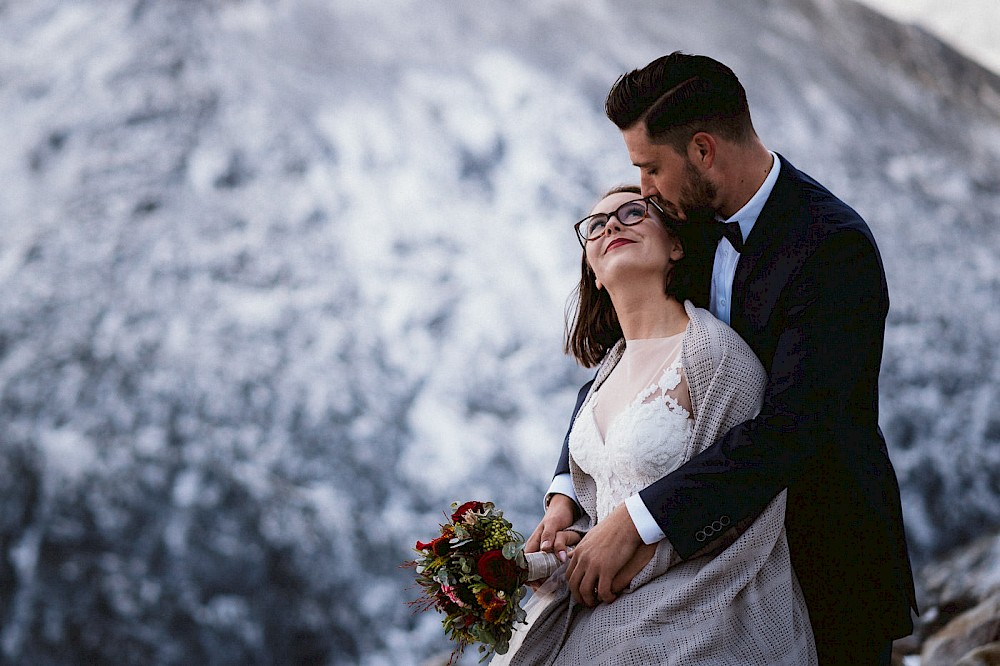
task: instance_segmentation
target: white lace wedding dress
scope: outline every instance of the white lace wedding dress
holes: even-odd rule
[[[680,350],[683,333],[672,337],[627,341],[623,356],[595,396],[582,409],[570,438],[570,450],[581,470],[590,475],[596,482],[598,520],[602,520],[629,497],[664,476],[682,464],[687,443],[692,431],[691,404],[681,364]]]

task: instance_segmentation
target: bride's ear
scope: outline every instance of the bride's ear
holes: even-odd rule
[[[678,261],[684,257],[684,250],[682,244],[678,241],[674,239],[670,252],[670,258],[672,262]]]

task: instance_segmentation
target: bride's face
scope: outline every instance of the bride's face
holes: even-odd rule
[[[637,223],[629,226],[622,224],[617,215],[610,216],[600,236],[587,242],[585,248],[587,260],[596,276],[598,288],[607,287],[614,289],[628,286],[643,278],[659,280],[660,284],[673,262],[683,257],[683,250],[679,240],[670,233],[657,216],[655,209],[651,206],[646,206],[646,216]],[[604,213],[610,215],[620,210],[623,204],[642,199],[638,194],[624,192],[610,195],[596,204],[590,214]],[[634,219],[626,209],[623,213],[631,223]]]

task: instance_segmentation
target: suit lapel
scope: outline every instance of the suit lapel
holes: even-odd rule
[[[732,288],[731,326],[746,340],[751,333],[750,319],[757,320],[764,314],[758,310],[774,299],[766,298],[762,290],[780,288],[780,284],[768,284],[766,275],[758,277],[759,270],[764,270],[786,237],[788,220],[794,213],[794,185],[796,177],[794,167],[779,155],[781,165],[778,179],[745,243],[737,265]]]

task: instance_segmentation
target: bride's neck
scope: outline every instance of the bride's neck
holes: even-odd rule
[[[617,314],[625,339],[644,339],[666,337],[683,332],[687,326],[688,318],[683,305],[671,296],[664,295],[661,286],[654,291],[630,288],[618,293],[609,292]]]

